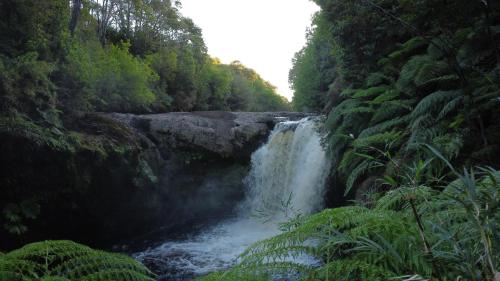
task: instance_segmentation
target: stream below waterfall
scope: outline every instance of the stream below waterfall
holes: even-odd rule
[[[329,162],[321,145],[321,137],[316,130],[317,122],[312,118],[306,118],[299,121],[285,121],[277,124],[265,144],[252,154],[251,169],[245,180],[246,189],[246,197],[234,210],[233,217],[201,230],[197,233],[175,240],[168,241],[157,247],[135,254],[135,258],[153,268],[159,275],[158,280],[170,280],[183,281],[218,270],[225,269],[235,264],[239,255],[250,245],[260,240],[268,238],[280,233],[279,224],[299,214],[309,214],[322,209],[325,190],[325,183],[330,167]]]

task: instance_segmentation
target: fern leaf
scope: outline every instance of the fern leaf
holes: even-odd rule
[[[422,115],[436,112],[437,110],[441,111],[444,106],[451,101],[463,95],[463,90],[453,90],[451,91],[438,91],[428,95],[419,102],[415,108],[412,113],[413,118],[417,118]]]
[[[357,165],[351,172],[348,177],[346,181],[346,189],[344,193],[344,195],[346,195],[350,192],[354,185],[357,179],[368,171],[373,167],[373,161],[371,160],[366,160]]]
[[[46,241],[44,242],[32,243],[4,255],[0,256],[0,277],[9,276],[11,281],[22,280],[74,280],[78,281],[83,280],[90,280],[103,281],[108,280],[153,281],[154,276],[148,269],[131,258],[123,255],[108,253],[101,251],[94,250],[86,246],[69,241]]]

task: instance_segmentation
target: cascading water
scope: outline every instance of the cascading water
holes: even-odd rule
[[[251,170],[246,179],[247,192],[246,199],[238,206],[236,218],[222,222],[215,226],[190,239],[168,242],[154,249],[148,250],[137,255],[138,259],[146,262],[150,259],[161,262],[165,275],[159,280],[189,280],[195,276],[201,275],[217,270],[224,269],[234,264],[238,256],[249,246],[257,241],[268,238],[279,233],[278,224],[298,214],[309,214],[322,208],[325,182],[330,166],[320,142],[320,137],[316,130],[316,123],[313,119],[307,118],[299,121],[289,121],[278,123],[272,132],[266,144],[253,153]]]

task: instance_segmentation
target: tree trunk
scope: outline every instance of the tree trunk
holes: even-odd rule
[[[71,16],[69,24],[69,28],[71,35],[72,37],[73,35],[77,25],[80,14],[81,9],[82,5],[82,0],[72,0],[72,3]]]

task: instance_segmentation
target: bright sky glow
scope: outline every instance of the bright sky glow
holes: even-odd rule
[[[266,80],[277,87],[278,93],[287,97],[290,101],[293,94],[288,85],[288,72],[292,65],[291,61],[295,53],[305,45],[305,31],[310,26],[312,15],[320,8],[309,0],[182,0],[182,14],[190,18],[202,29],[204,39],[210,55],[218,58],[224,63],[229,63],[237,59],[243,64],[255,70]]]

